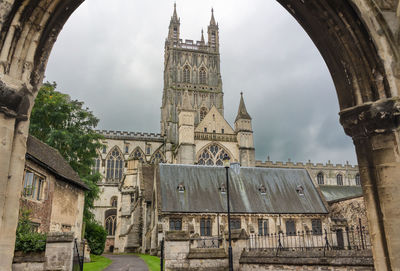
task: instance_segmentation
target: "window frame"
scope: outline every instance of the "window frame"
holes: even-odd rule
[[[268,219],[258,219],[258,235],[263,236],[268,236],[269,234],[269,223]]]
[[[355,176],[355,183],[357,186],[361,186],[361,182],[360,175],[358,172]]]
[[[201,218],[200,221],[200,235],[203,236],[212,236],[212,223],[211,218]]]
[[[324,176],[323,172],[319,172],[317,175],[317,183],[320,185],[324,185]]]
[[[286,236],[293,236],[297,235],[296,228],[296,224],[294,220],[292,219],[288,219],[288,221],[287,219],[285,223],[286,229]],[[294,231],[289,231],[290,228],[294,229]]]
[[[241,227],[241,219],[239,218],[231,218],[230,221],[230,226],[232,230],[236,230],[239,229],[240,231]]]
[[[182,218],[170,218],[169,221],[169,230],[172,231],[181,231],[182,229]]]
[[[23,198],[31,200],[41,202],[45,200],[45,196],[46,178],[43,174],[41,174],[29,167],[26,167],[24,171],[23,185],[22,196]],[[32,177],[29,182],[31,187],[27,188],[28,184],[27,175],[28,173],[32,175]],[[26,193],[27,189],[29,189],[29,193]]]
[[[321,219],[313,219],[311,220],[312,226],[312,235],[322,235],[322,223]]]
[[[342,186],[344,185],[343,182],[343,175],[340,173],[339,172],[336,176],[336,181],[338,186]]]

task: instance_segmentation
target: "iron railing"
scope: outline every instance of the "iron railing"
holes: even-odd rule
[[[76,237],[74,240],[73,267],[73,271],[83,271],[84,256],[85,246],[85,242],[83,239],[82,241],[79,245]]]
[[[303,231],[283,233],[282,232],[264,235],[250,235],[247,248],[249,250],[284,250],[290,251],[303,250],[362,250],[371,249],[371,243],[369,234],[367,230],[364,226],[357,226],[355,227],[349,227],[328,231],[326,229],[314,231]]]
[[[202,238],[191,239],[194,240],[197,244],[197,248],[219,248],[222,240],[220,237],[200,237]]]

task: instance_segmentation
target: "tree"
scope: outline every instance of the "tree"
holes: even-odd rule
[[[94,128],[96,127],[99,121],[88,108],[83,108],[83,102],[73,100],[67,95],[56,91],[56,82],[50,83],[48,82],[43,84],[39,92],[32,110],[30,124],[30,134],[36,137],[51,146],[57,149],[64,158],[68,161],[71,166],[90,189],[85,196],[84,220],[88,221],[93,219],[92,209],[94,200],[99,197],[99,189],[97,183],[101,178],[100,173],[91,174],[91,168],[97,155],[96,150],[102,147],[100,141],[103,137],[95,132]]]

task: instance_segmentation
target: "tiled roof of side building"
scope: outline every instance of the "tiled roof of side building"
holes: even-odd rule
[[[63,180],[71,183],[77,186],[86,190],[90,190],[81,180],[79,176],[66,161],[57,150],[51,147],[34,137],[29,134],[27,142],[27,151],[26,155],[27,159],[31,160],[36,163],[45,168]]]
[[[305,169],[263,168],[242,167],[239,176],[229,170],[230,194],[231,209],[233,213],[260,213],[283,214],[327,214],[328,210],[320,196],[310,177]],[[227,212],[226,193],[221,192],[221,188],[226,184],[225,167],[219,167],[180,165],[160,164],[158,173],[161,202],[161,211],[166,212],[198,213]],[[184,186],[184,192],[177,189],[180,185]],[[300,187],[303,193],[297,192]]]
[[[320,185],[320,189],[327,202],[330,203],[341,201],[354,198],[361,197],[363,194],[362,187],[360,186],[348,186],[326,185]]]

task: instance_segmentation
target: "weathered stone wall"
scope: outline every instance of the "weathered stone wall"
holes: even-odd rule
[[[351,250],[337,251],[333,250],[327,251],[281,251],[277,252],[272,250],[268,251],[255,250],[251,251],[243,251],[243,252],[240,258],[240,270],[244,271],[263,270],[280,270],[284,271],[295,270],[332,270],[339,271],[343,270],[350,271],[361,270],[365,271],[370,270],[374,270],[372,255],[371,251],[366,250],[362,251]]]
[[[367,227],[368,225],[368,221],[366,211],[365,203],[363,197],[356,198],[342,201],[334,202],[330,204],[331,218],[333,220],[338,219],[342,220],[346,220],[346,221],[349,226],[359,226],[359,219],[361,219],[361,225]]]

